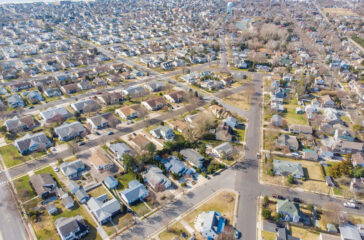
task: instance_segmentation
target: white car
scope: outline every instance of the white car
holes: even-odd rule
[[[55,167],[53,168],[55,172],[59,172],[59,168],[57,167]]]
[[[343,203],[344,207],[351,208],[355,209],[356,208],[356,204],[352,202],[345,202]]]

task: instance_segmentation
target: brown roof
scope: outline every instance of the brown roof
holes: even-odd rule
[[[135,105],[126,106],[119,109],[125,116],[128,116],[135,112],[137,112],[136,110],[138,106],[139,105],[133,104]]]
[[[355,166],[359,164],[362,164],[360,165],[364,164],[364,153],[356,153],[352,155],[352,161],[354,165]]]
[[[166,102],[162,97],[158,97],[156,98],[150,99],[146,101],[145,101],[150,107],[155,108],[160,104],[164,104],[162,105],[166,104]]]
[[[140,150],[144,150],[147,144],[151,142],[147,139],[147,138],[140,134],[138,134],[135,138],[131,140],[139,149]]]
[[[44,193],[48,191],[53,190],[49,187],[46,187],[52,185],[56,186],[56,183],[51,174],[35,174],[30,177],[30,181],[36,193],[41,196]]]
[[[172,92],[168,94],[166,95],[168,95],[173,99],[175,100],[173,101],[178,101],[182,99],[184,96],[184,91],[176,91]]]
[[[91,155],[88,159],[96,168],[99,166],[104,166],[109,164],[113,164],[113,162],[109,159],[101,148],[97,148],[97,149],[93,151]]]
[[[175,129],[181,131],[183,131],[187,126],[186,122],[179,120],[175,120],[177,121],[170,122],[170,125]]]

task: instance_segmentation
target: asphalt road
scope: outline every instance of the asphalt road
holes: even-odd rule
[[[24,240],[29,239],[23,223],[22,218],[15,204],[14,205],[15,200],[12,195],[9,188],[5,174],[0,174],[0,210],[1,214],[0,221],[0,240]]]

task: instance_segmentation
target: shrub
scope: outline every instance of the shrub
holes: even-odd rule
[[[289,184],[293,184],[294,182],[294,177],[292,175],[288,175],[287,180],[287,181]]]
[[[187,188],[187,186],[186,182],[182,182],[184,183],[181,183],[181,186],[185,188],[186,186]]]
[[[264,219],[270,219],[271,217],[271,210],[264,208],[262,211],[262,215]]]
[[[263,201],[263,206],[266,206],[269,202],[269,197],[268,196],[264,196]]]

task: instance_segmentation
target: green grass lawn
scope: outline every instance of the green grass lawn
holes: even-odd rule
[[[243,142],[245,137],[245,129],[234,129],[234,132],[237,137],[238,137],[239,141]]]
[[[284,119],[287,121],[288,125],[294,124],[307,125],[308,125],[308,122],[304,114],[297,114],[296,111],[296,107],[300,107],[299,106],[297,102],[297,99],[294,98],[287,103],[289,104],[284,104],[284,106],[287,110],[287,112],[283,114]]]
[[[25,162],[30,160],[30,157],[28,156],[24,156],[19,153],[17,148],[15,146],[11,145],[7,145],[0,148],[0,154],[1,154],[5,164],[8,168]]]
[[[98,186],[100,187],[95,188],[90,191],[88,191],[88,194],[92,197],[97,197],[101,195],[106,194],[108,195],[109,199],[113,198],[105,188],[103,185]]]
[[[118,187],[117,188],[118,191],[123,190],[127,188],[129,182],[136,179],[136,177],[134,173],[130,172],[127,173],[122,175],[120,175],[117,177],[116,177],[119,183]]]
[[[36,194],[30,184],[30,177],[27,175],[23,176],[23,177],[13,180],[14,185],[20,200],[21,201],[23,202],[28,200],[31,199],[36,196]]]
[[[148,207],[146,206],[144,202],[139,201],[135,203],[131,205],[130,204],[131,209],[139,216],[140,216],[140,217],[144,215],[150,211]]]
[[[169,240],[173,239],[177,237],[178,238],[180,237],[182,232],[186,233],[187,236],[190,237],[190,235],[185,229],[181,223],[178,222],[172,225],[173,226],[168,227],[168,230],[166,230],[160,233],[159,236],[158,236],[160,240]]]
[[[60,187],[64,187],[63,183],[61,182],[51,166],[49,166],[44,168],[43,168],[34,172],[34,174],[42,174],[47,173],[51,174],[54,179],[56,179],[57,182]]]
[[[127,213],[125,214],[119,214],[113,217],[112,220],[114,224],[113,226],[110,222],[104,225],[103,226],[104,229],[109,236],[115,233],[117,228],[118,231],[129,225],[133,223],[133,216],[131,213]]]

